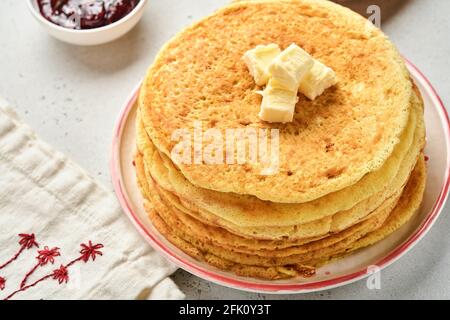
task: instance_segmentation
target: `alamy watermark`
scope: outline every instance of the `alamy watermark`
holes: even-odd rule
[[[372,265],[367,268],[367,272],[368,276],[366,284],[368,289],[371,290],[381,290],[381,270],[380,266]]]
[[[224,131],[213,128],[203,131],[202,122],[195,120],[193,130],[185,129],[178,129],[173,132],[172,137],[172,141],[177,142],[171,152],[171,158],[175,164],[194,165],[206,164],[207,165],[243,165],[247,164],[252,165],[256,165],[260,170],[259,174],[265,176],[277,174],[279,170],[280,138],[279,129],[265,129],[249,127],[243,128],[231,128]]]
[[[368,5],[366,12],[369,16],[367,19],[368,19],[369,23],[371,23],[375,25],[376,27],[381,28],[381,10],[380,6],[376,5],[370,5],[369,7]]]

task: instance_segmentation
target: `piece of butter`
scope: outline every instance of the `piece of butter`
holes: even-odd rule
[[[272,123],[285,123],[293,121],[295,111],[295,107],[298,101],[297,95],[299,91],[311,100],[315,99],[327,89],[337,83],[337,77],[333,70],[322,63],[316,60],[305,51],[295,44],[292,44],[282,52],[277,44],[270,44],[268,45],[260,45],[253,49],[246,52],[243,58],[247,66],[257,85],[262,86],[267,85],[264,91],[257,92],[263,96],[259,117],[263,120]]]
[[[274,44],[267,45],[259,45],[255,48],[246,52],[244,55],[244,61],[248,68],[250,73],[254,78],[255,81],[258,86],[262,86],[266,84],[269,80],[270,76],[268,69],[270,65],[277,55],[279,55],[281,51],[278,45]]]
[[[260,113],[259,114],[260,119],[272,123],[285,123],[292,122],[294,117],[295,107],[298,101],[297,91],[287,90],[283,88],[283,84],[272,78],[269,82],[264,91],[257,92],[263,96]]]
[[[291,44],[290,46],[275,57],[269,67],[270,77],[280,82],[284,89],[297,92],[300,84],[313,66],[314,62],[313,58],[305,51],[295,44]]]
[[[311,100],[314,100],[324,92],[324,91],[337,83],[337,78],[335,72],[330,68],[315,59],[313,66],[306,76],[301,82],[299,86],[299,91]]]

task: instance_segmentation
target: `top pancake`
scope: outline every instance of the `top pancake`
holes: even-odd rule
[[[372,211],[404,186],[424,144],[423,103],[419,96],[413,95],[411,119],[401,141],[396,147],[392,155],[385,163],[382,168],[367,175],[356,184],[308,203],[284,204],[262,201],[253,196],[238,195],[231,193],[223,193],[196,187],[189,183],[179,172],[169,160],[163,159],[149,139],[143,127],[139,111],[137,117],[137,146],[139,151],[143,156],[149,176],[164,190],[173,194],[168,196],[175,201],[174,206],[182,205],[193,211],[195,216],[206,223],[213,223],[243,235],[273,238],[286,237],[300,237],[305,227],[300,225],[306,223],[317,228],[319,220],[324,220],[323,228],[330,228],[334,231],[341,230]],[[333,219],[327,218],[334,215]]]
[[[380,168],[398,143],[409,116],[409,101],[412,91],[408,73],[397,51],[383,33],[354,12],[327,1],[302,0],[298,1],[264,1],[236,3],[224,8],[181,32],[162,49],[148,73],[141,90],[140,107],[146,130],[158,150],[169,156],[177,141],[172,141],[171,136],[176,129],[184,128],[193,133],[195,121],[202,121],[203,132],[210,128],[222,130],[248,127],[280,129],[280,170],[272,176],[261,176],[261,170],[267,166],[263,164],[230,165],[180,164],[179,168],[185,177],[194,185],[218,191],[253,195],[263,200],[285,203],[304,203],[342,189],[356,183],[366,174]],[[294,122],[287,124],[269,124],[259,120],[258,115],[261,99],[256,93],[254,81],[240,57],[258,44],[278,43],[283,50],[293,42],[336,71],[340,83],[312,102],[301,95],[297,105]]]

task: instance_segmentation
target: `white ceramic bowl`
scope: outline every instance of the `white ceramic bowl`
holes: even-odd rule
[[[84,30],[77,30],[65,28],[50,22],[41,15],[38,5],[36,0],[26,0],[30,11],[35,18],[46,30],[52,36],[64,42],[77,45],[87,46],[103,44],[115,40],[124,35],[134,27],[138,23],[142,16],[148,0],[141,0],[135,8],[125,17],[107,26],[97,28]]]

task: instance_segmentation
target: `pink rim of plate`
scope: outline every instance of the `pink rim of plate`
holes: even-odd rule
[[[110,167],[113,185],[119,201],[125,212],[139,231],[152,246],[157,249],[178,266],[187,271],[206,280],[229,287],[246,291],[272,293],[305,293],[330,289],[352,283],[362,279],[369,275],[367,268],[345,275],[330,279],[315,282],[294,284],[270,283],[259,283],[233,278],[233,274],[229,276],[217,273],[185,260],[184,258],[173,252],[145,227],[133,211],[123,188],[122,177],[119,165],[119,153],[122,133],[125,122],[138,97],[140,84],[128,100],[124,108],[119,115],[115,128],[114,134]],[[447,156],[447,164],[445,182],[437,200],[432,209],[417,230],[404,242],[375,264],[381,269],[386,268],[404,255],[419,241],[426,235],[438,218],[445,204],[450,186],[450,156]],[[450,151],[450,119],[443,102],[426,76],[409,60],[405,59],[410,72],[414,74],[434,100],[435,104],[440,107],[441,115],[445,121],[447,135],[446,144]]]

